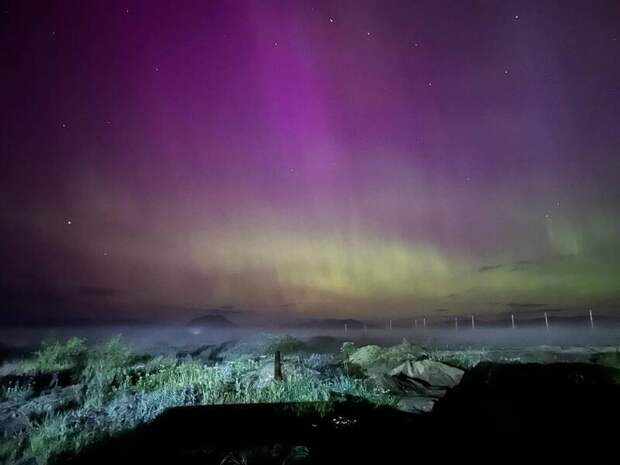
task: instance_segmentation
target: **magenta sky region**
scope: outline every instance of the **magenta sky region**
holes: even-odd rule
[[[446,309],[448,314],[483,312],[500,315],[511,309],[551,308],[573,312],[592,307],[603,313],[617,313],[619,294],[619,89],[620,8],[616,2],[371,2],[272,1],[206,2],[36,2],[4,1],[0,21],[2,85],[2,199],[0,236],[3,250],[0,291],[3,318],[10,321],[72,318],[185,320],[209,308],[227,306],[274,315],[304,316],[409,317]]]

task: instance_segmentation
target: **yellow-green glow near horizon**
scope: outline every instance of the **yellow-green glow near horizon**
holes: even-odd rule
[[[620,132],[618,122],[620,67],[616,7],[606,0],[563,7],[559,2],[521,2],[518,13],[503,2],[476,2],[457,8],[449,2],[393,1],[388,9],[366,2],[274,2],[270,0],[170,5],[154,0],[129,15],[92,2],[77,2],[68,14],[62,2],[41,10],[27,2],[16,2],[1,19],[7,53],[2,76],[6,111],[1,113],[0,212],[0,321],[96,320],[185,321],[218,306],[269,317],[321,316],[408,319],[417,315],[504,314],[544,307],[568,315],[593,307],[598,314],[620,315]]]

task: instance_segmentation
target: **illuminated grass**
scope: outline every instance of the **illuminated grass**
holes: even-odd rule
[[[348,398],[358,398],[377,404],[394,405],[394,399],[388,393],[369,384],[367,380],[350,378],[342,374],[334,376],[321,374],[320,370],[334,361],[333,357],[322,355],[292,356],[285,359],[285,381],[270,380],[270,357],[262,356],[237,360],[209,367],[198,361],[160,357],[147,360],[136,356],[117,339],[88,349],[82,339],[71,339],[67,342],[46,344],[33,358],[22,362],[12,369],[22,373],[48,373],[57,370],[72,370],[72,377],[81,384],[79,403],[76,407],[65,411],[53,412],[37,420],[29,434],[11,438],[5,450],[0,448],[0,460],[9,463],[21,455],[34,456],[39,464],[53,463],[56,458],[76,454],[86,446],[104,438],[133,428],[156,417],[166,409],[179,406],[229,404],[321,402],[330,402]],[[29,388],[14,388],[0,393],[4,398],[25,399],[36,394]]]

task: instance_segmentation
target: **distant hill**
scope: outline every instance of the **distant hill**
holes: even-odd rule
[[[207,315],[192,319],[187,325],[189,326],[197,327],[195,326],[214,328],[229,328],[237,326],[223,315],[219,314],[213,314],[211,315]]]

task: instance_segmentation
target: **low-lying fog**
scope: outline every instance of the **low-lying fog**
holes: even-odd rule
[[[293,329],[262,329],[254,328],[210,329],[175,326],[162,327],[148,326],[84,326],[80,327],[30,328],[0,328],[0,348],[10,352],[25,353],[36,348],[44,340],[63,340],[74,336],[85,338],[90,344],[118,336],[136,351],[155,354],[162,353],[171,353],[179,349],[184,349],[233,340],[249,343],[256,341],[268,334],[287,334],[303,340],[316,336],[327,336],[361,343],[394,344],[405,338],[412,342],[433,349],[510,349],[546,345],[569,347],[620,346],[620,328],[556,327],[548,330],[527,328],[492,329],[488,328],[472,329],[380,329],[357,330]]]

